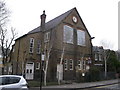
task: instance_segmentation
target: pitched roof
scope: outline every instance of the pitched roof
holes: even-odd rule
[[[49,21],[45,24],[45,30],[49,30],[55,27],[56,26],[63,20],[74,10],[76,10],[78,14],[80,19],[81,19],[82,23],[89,35],[91,38],[91,36],[88,31],[83,21],[76,8],[76,7],[68,11],[53,19]],[[40,28],[40,26],[38,26],[38,27],[28,32],[28,33],[16,39],[17,40],[20,38],[21,38],[29,34],[36,33],[41,31]]]
[[[45,30],[49,30],[55,27],[56,26],[65,18],[71,13],[73,9],[76,9],[74,8],[70,10],[55,18],[51,20],[45,24]],[[40,31],[40,26],[38,27],[33,30],[29,32],[28,33],[28,34],[35,33]]]

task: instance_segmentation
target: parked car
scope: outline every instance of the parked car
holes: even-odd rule
[[[14,75],[1,75],[0,78],[0,90],[28,90],[28,85],[26,81],[23,77],[24,76]]]

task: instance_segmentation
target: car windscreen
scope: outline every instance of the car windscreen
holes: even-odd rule
[[[20,77],[0,77],[0,85],[1,85],[14,84],[19,82],[20,81]]]

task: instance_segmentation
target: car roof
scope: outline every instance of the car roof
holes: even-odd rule
[[[0,75],[0,77],[22,77],[24,76],[16,75]]]

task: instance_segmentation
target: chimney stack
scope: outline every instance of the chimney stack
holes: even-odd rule
[[[41,30],[44,31],[45,29],[45,23],[46,17],[45,10],[44,10],[42,15],[41,16]]]

